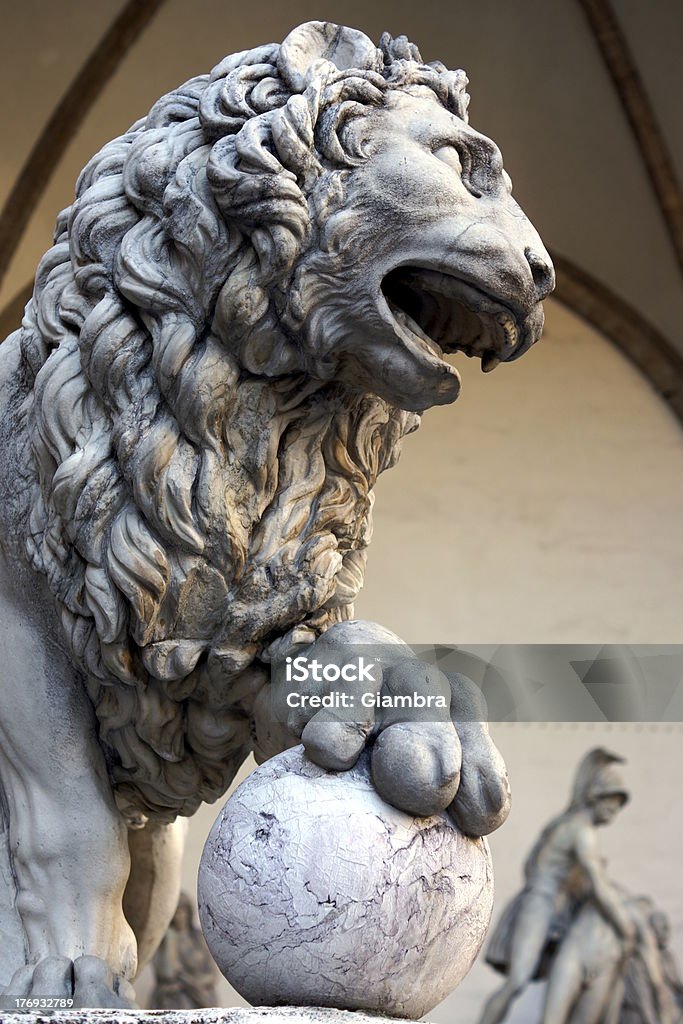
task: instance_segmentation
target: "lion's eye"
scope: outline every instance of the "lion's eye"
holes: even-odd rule
[[[453,145],[443,145],[434,150],[434,155],[440,160],[445,163],[460,176],[462,175],[462,166],[460,158],[457,151]]]
[[[475,167],[475,162],[469,148],[465,146],[456,146],[452,144],[445,144],[434,149],[434,155],[445,163],[457,173],[466,189],[476,198],[480,198],[482,194],[481,190],[473,184],[473,178]]]

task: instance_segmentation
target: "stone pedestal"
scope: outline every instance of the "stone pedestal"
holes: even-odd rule
[[[356,1012],[326,1008],[308,1007],[258,1007],[254,1008],[221,1008],[190,1010],[122,1010],[90,1009],[27,1011],[19,1013],[0,1009],[0,1024],[85,1024],[395,1024],[395,1019]]]

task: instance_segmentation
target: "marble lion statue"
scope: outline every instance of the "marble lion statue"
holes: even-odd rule
[[[289,642],[330,648],[357,640],[401,641],[375,624],[353,620],[353,602],[362,584],[375,481],[398,457],[401,442],[427,408],[457,399],[460,377],[444,356],[457,350],[480,359],[485,372],[521,356],[541,336],[543,298],[553,287],[552,264],[534,228],[517,206],[496,145],[467,125],[466,75],[424,60],[405,36],[373,43],[359,31],[313,21],[294,30],[283,42],[235,54],[157,101],[148,114],[95,155],[79,177],[74,202],[57,219],[54,245],[42,259],[21,327],[0,348],[1,641],[0,734],[0,989],[8,996],[63,995],[84,1006],[130,1005],[134,975],[156,950],[177,906],[184,818],[224,793],[250,751],[261,760],[301,740],[316,763],[335,771],[353,766],[366,744],[376,747],[372,773],[381,796],[415,815],[448,808],[464,832],[483,836],[505,820],[510,797],[503,762],[490,740],[474,690],[461,677],[450,678],[451,720],[437,723],[320,723],[313,713],[277,730],[268,720],[269,657]],[[382,685],[405,685],[405,656],[394,674],[387,666]]]

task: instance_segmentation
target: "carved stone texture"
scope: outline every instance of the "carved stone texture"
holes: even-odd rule
[[[313,21],[294,30],[284,41],[236,54],[160,99],[144,118],[94,156],[79,178],[75,201],[57,220],[54,245],[41,261],[22,326],[0,346],[0,779],[1,783],[0,914],[0,986],[21,997],[71,993],[88,1005],[120,1005],[132,999],[129,982],[158,945],[176,907],[181,836],[173,821],[223,794],[246,756],[258,744],[253,707],[270,684],[265,648],[300,628],[312,643],[349,621],[363,577],[376,478],[398,459],[402,437],[418,425],[420,412],[456,399],[461,381],[444,354],[459,350],[481,358],[484,371],[522,356],[541,335],[543,298],[553,286],[552,265],[534,228],[515,204],[497,146],[468,125],[465,73],[426,63],[406,37],[383,36],[378,47],[361,32]],[[403,764],[407,796],[425,795],[416,812],[447,805],[459,781],[463,827],[480,835],[504,821],[509,799],[504,767],[488,735],[447,723],[448,761],[463,767],[444,787],[434,729],[395,730],[384,759]],[[313,729],[317,760],[335,760],[319,730]],[[283,734],[276,750],[298,740]]]
[[[392,1024],[391,1018],[320,1007],[283,1007],[273,1008],[268,1007],[164,1011],[135,1011],[97,1009],[85,1011],[51,1011],[47,1013],[27,1012],[18,1017],[16,1013],[4,1013],[0,1008],[0,1024]]]
[[[266,762],[241,785],[223,810],[208,839],[201,862],[198,885],[200,916],[209,947],[228,981],[252,1004],[291,1003],[356,1008],[417,1019],[434,1007],[459,983],[473,963],[488,928],[493,900],[493,880],[487,840],[464,837],[445,813],[416,820],[380,800],[372,784],[365,756],[348,773],[328,773],[310,763],[299,746]]]

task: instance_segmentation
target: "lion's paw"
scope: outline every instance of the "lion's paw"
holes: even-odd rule
[[[365,746],[369,747],[372,778],[379,795],[394,807],[416,816],[428,816],[446,809],[462,831],[473,836],[487,835],[504,823],[510,808],[510,794],[505,764],[487,732],[485,703],[479,689],[464,676],[445,673],[420,661],[397,637],[373,623],[350,621],[333,626],[312,643],[296,649],[310,663],[339,668],[362,649],[381,651],[370,678],[340,685],[336,671],[321,671],[301,685],[300,692],[306,699],[297,699],[286,721],[291,742],[302,742],[309,758],[328,771],[343,771],[353,768]],[[340,704],[334,692],[344,690],[349,694],[349,704]]]
[[[68,957],[52,956],[44,958],[36,964],[23,966],[14,975],[2,996],[2,1002],[5,1006],[17,999],[31,999],[74,1000],[70,1005],[74,1008],[136,1009],[134,989],[128,981],[115,974],[105,961],[93,955],[83,955],[72,961]]]

